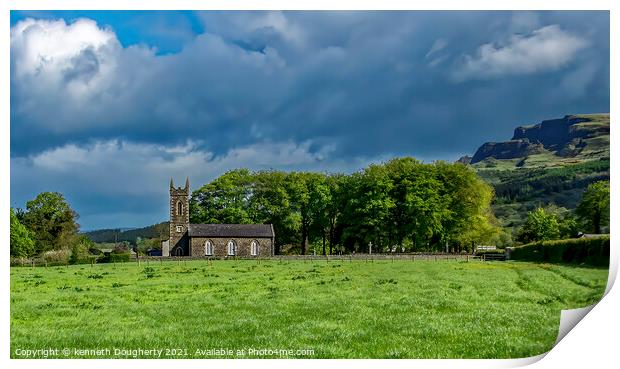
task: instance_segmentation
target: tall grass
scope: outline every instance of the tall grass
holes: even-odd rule
[[[313,350],[312,358],[510,358],[537,355],[550,349],[556,338],[561,310],[589,305],[601,298],[607,278],[607,270],[520,262],[408,261],[349,262],[220,260],[212,262],[198,260],[183,262],[172,261],[147,265],[125,264],[79,265],[47,268],[11,267],[11,357],[20,349],[54,348],[115,349],[161,348],[182,349],[183,358],[207,357],[202,350],[221,348],[235,350],[262,349]],[[72,352],[66,357],[101,357],[92,354]],[[258,357],[283,357],[273,353]],[[137,357],[154,357],[144,352]]]

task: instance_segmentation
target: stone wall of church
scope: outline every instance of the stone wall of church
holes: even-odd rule
[[[233,238],[236,244],[236,256],[243,257],[269,257],[274,255],[274,246],[271,238]],[[213,257],[228,257],[228,243],[232,238],[217,238],[191,237],[190,242],[191,256],[196,257],[205,256],[205,244],[207,240],[211,240],[213,247]],[[258,255],[255,256],[251,255],[251,242],[254,240],[258,242]]]

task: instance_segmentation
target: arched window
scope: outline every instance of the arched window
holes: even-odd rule
[[[253,256],[257,256],[258,254],[258,246],[259,246],[257,241],[256,240],[252,240],[254,241],[251,241],[251,255]]]
[[[183,215],[183,204],[182,202],[178,202],[177,207],[177,215]]]
[[[234,240],[230,240],[228,243],[227,247],[228,249],[228,255],[231,256],[236,255],[236,244]]]
[[[180,246],[178,249],[177,247],[175,254],[176,252],[176,256],[183,256],[183,250]]]
[[[208,256],[209,256],[213,255],[213,245],[211,241],[212,240],[208,240],[206,241],[205,242],[205,255]]]

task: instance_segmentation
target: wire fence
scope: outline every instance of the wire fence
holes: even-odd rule
[[[104,263],[100,262],[95,258],[77,263],[82,265],[111,264],[126,264],[147,265],[168,262],[175,262],[180,263],[195,260],[203,260],[207,261],[222,260],[254,260],[259,262],[264,261],[277,261],[284,262],[293,261],[316,262],[368,262],[372,263],[376,261],[388,262],[401,261],[408,261],[412,262],[421,261],[432,262],[467,261],[501,261],[505,260],[504,255],[498,254],[484,254],[480,255],[464,254],[436,253],[397,253],[393,254],[358,254],[336,255],[278,255],[266,257],[258,256],[251,257],[229,256],[222,257],[204,256],[191,256],[179,257],[171,256],[167,257],[157,256],[136,256],[124,261],[111,261]],[[26,267],[42,267],[67,266],[72,265],[67,261],[62,261],[56,260],[52,261],[41,258],[11,258],[11,266]]]

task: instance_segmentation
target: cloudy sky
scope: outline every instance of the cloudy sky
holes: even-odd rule
[[[609,111],[609,12],[156,12],[65,11],[61,12],[11,12],[11,205],[19,208],[42,191],[61,191],[79,213],[82,229],[143,226],[166,220],[170,176],[180,183],[189,175],[194,189],[228,170],[239,167],[350,172],[394,156],[410,155],[426,161],[452,160],[475,151],[482,142],[509,139],[515,126],[570,114]]]

